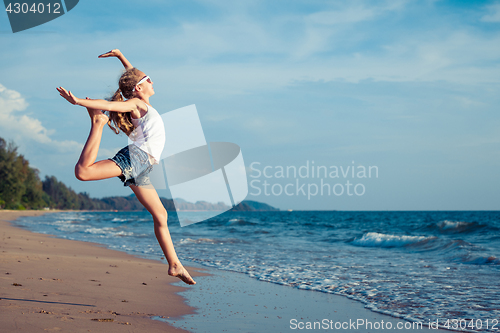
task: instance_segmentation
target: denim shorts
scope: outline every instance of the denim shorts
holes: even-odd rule
[[[118,176],[125,186],[135,185],[138,186],[144,186],[151,185],[149,174],[153,167],[150,161],[149,155],[134,144],[132,144],[120,150],[114,157],[110,159],[118,165],[122,171],[122,175]]]

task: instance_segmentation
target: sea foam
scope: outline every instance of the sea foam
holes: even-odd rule
[[[375,232],[370,232],[365,234],[359,239],[355,239],[351,244],[364,247],[401,247],[420,242],[426,240],[433,239],[436,237],[417,236],[395,235],[387,234],[383,234]]]

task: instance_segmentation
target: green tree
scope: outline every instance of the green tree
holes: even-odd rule
[[[102,200],[90,198],[87,193],[81,193],[77,194],[75,191],[68,187],[63,183],[57,180],[56,176],[46,176],[42,184],[43,191],[45,192],[49,199],[49,205],[51,208],[80,210],[107,210],[111,209],[111,206]]]
[[[27,208],[34,209],[38,209],[50,206],[50,198],[43,190],[43,186],[41,181],[39,177],[39,171],[36,169],[29,168],[26,179],[25,184],[26,189],[21,199],[23,205]]]
[[[25,184],[28,174],[28,161],[26,161],[22,155],[18,155],[16,147],[12,141],[8,143],[2,138],[0,138],[0,197],[5,203],[5,208],[16,209],[21,205],[21,199],[26,189]]]
[[[78,202],[78,195],[72,190],[66,187],[64,183],[58,181],[55,176],[46,176],[44,181],[42,182],[43,190],[50,198],[50,204],[51,208],[64,209],[80,209]]]
[[[28,162],[23,156],[18,154],[17,149],[13,142],[7,143],[4,139],[0,138],[0,209],[37,209],[45,207],[60,209],[87,210],[144,210],[144,208],[133,194],[127,197],[112,197],[100,199],[91,199],[87,193],[77,193],[63,183],[57,180],[55,176],[46,176],[44,181],[40,181],[39,170],[30,167]],[[160,198],[167,210],[175,210],[175,207],[171,199]]]
[[[28,162],[23,156],[18,154],[17,148],[12,141],[8,143],[2,138],[0,138],[0,206],[5,206],[2,208],[15,209],[36,209],[48,206],[49,198],[43,191],[38,170],[30,167]]]

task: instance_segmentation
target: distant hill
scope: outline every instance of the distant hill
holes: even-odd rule
[[[17,148],[13,142],[7,142],[0,136],[0,209],[39,209],[44,208],[82,210],[102,210],[141,211],[145,209],[134,195],[109,197],[100,199],[92,198],[86,193],[78,193],[58,180],[55,176],[48,176],[42,181],[39,176],[39,171],[29,166],[29,161],[17,152]],[[174,199],[181,210],[205,211],[218,210],[228,210],[230,207],[221,202],[214,204],[202,201],[191,203],[181,199]],[[277,209],[266,204],[253,201],[244,201],[231,209],[235,211],[276,211]],[[176,207],[172,199],[160,198],[167,211],[174,211]]]
[[[106,205],[108,210],[119,210],[123,211],[138,210],[140,211],[145,209],[140,203],[133,193],[129,196],[123,197],[124,196],[109,197],[98,199],[92,199],[94,200],[98,200],[102,202]],[[221,202],[214,204],[203,201],[199,201],[195,203],[192,203],[176,197],[175,202],[180,210],[189,211],[207,211],[228,210],[230,207]],[[277,211],[280,210],[264,203],[245,200],[231,209],[234,211]],[[161,197],[160,199],[167,210],[168,211],[175,211],[174,200]]]
[[[196,203],[192,203],[180,198],[175,198],[173,201],[175,202],[175,206],[178,210],[185,211],[225,211],[231,208],[222,202],[215,203],[211,203],[204,201],[197,201]]]
[[[271,206],[267,204],[255,201],[248,200],[244,200],[242,203],[249,206],[249,207],[254,208],[251,210],[260,211],[279,211],[279,209]]]

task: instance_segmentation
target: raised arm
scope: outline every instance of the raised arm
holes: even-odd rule
[[[121,51],[117,49],[114,49],[110,51],[105,53],[98,56],[100,58],[113,57],[117,57],[121,62],[125,68],[127,70],[133,68],[132,64],[129,62],[121,52]]]
[[[110,101],[99,99],[91,100],[93,99],[82,99],[75,96],[69,91],[62,87],[58,87],[60,88],[56,88],[62,97],[72,104],[94,109],[99,109],[104,111],[125,112],[131,112],[136,114],[140,114],[140,112],[146,110],[145,104],[138,99],[137,98],[133,98],[126,101]]]

